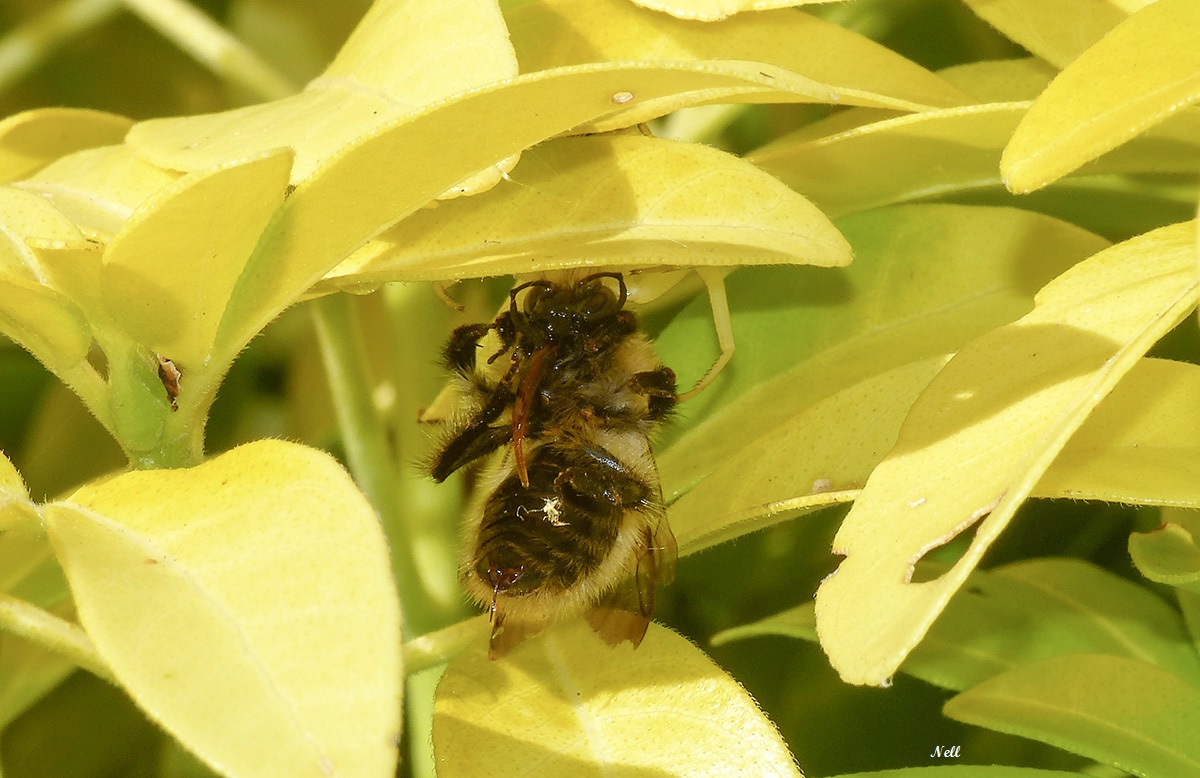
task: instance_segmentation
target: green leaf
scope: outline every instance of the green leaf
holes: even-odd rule
[[[826,266],[849,264],[851,248],[823,214],[778,181],[731,155],[703,146],[635,135],[574,137],[549,141],[527,152],[509,179],[483,195],[455,200],[415,214],[386,232],[327,276],[321,288],[387,281],[500,275],[524,272],[534,263],[542,269],[583,265],[631,266],[714,264],[802,263]]]
[[[1138,362],[1096,409],[1057,456],[1034,490],[1036,496],[1089,500],[1098,499],[1129,504],[1200,507],[1200,441],[1194,433],[1200,426],[1200,366],[1157,359],[1144,359]]]
[[[681,439],[670,442],[658,459],[667,497],[675,501],[670,517],[682,550],[693,550],[784,518],[789,510],[846,498],[845,490],[857,490],[890,446],[909,406],[943,357],[991,328],[1017,319],[1032,308],[1034,293],[1057,274],[1107,245],[1103,239],[1052,218],[1012,209],[944,205],[900,206],[847,218],[839,224],[857,253],[853,265],[832,271],[806,268],[744,270],[727,279],[738,345],[736,367],[718,376],[710,388],[681,407],[680,415],[700,420]],[[680,376],[682,386],[704,371],[715,356],[710,313],[701,299],[656,337],[656,346]],[[764,521],[737,525],[758,516]]]
[[[451,662],[437,688],[433,738],[439,770],[451,775],[516,775],[534,772],[545,775],[593,775],[603,768],[610,775],[801,775],[780,736],[741,686],[687,640],[653,623],[636,652],[627,642],[612,649],[594,635],[582,620],[572,620],[524,644],[502,661],[488,661],[483,636]]]
[[[135,341],[176,362],[183,369],[206,366],[224,307],[268,220],[283,201],[292,155],[286,148],[217,168],[186,175],[152,195],[131,215],[105,251],[100,284],[109,314]]]
[[[1129,551],[1134,563],[1147,578],[1158,582],[1186,588],[1200,595],[1200,515],[1194,511],[1163,509],[1164,524],[1150,533],[1132,533],[1129,543]]]
[[[1117,3],[1106,0],[1059,0],[1053,3],[1038,2],[1034,0],[965,0],[967,6],[979,16],[1012,40],[1039,57],[1061,69],[1099,40],[1110,30],[1127,17]]]
[[[796,189],[834,217],[897,202],[995,189],[1002,185],[1001,154],[1031,103],[1021,101],[928,111],[845,128],[845,115],[810,125],[748,154],[747,159]],[[1091,173],[1176,173],[1200,171],[1200,118],[1184,113],[1136,142],[1103,157],[1087,170]]]
[[[883,683],[917,643],[1069,439],[1104,396],[1154,342],[1187,315],[1196,304],[1195,223],[1184,223],[1156,230],[1099,253],[1051,282],[1037,296],[1035,310],[1019,321],[988,333],[959,351],[912,407],[895,448],[874,472],[834,541],[834,551],[847,557],[817,593],[817,616],[821,641],[835,668],[849,683]],[[910,583],[913,566],[928,552],[981,521],[968,549],[951,571],[935,581]]]
[[[47,526],[71,584],[83,626],[123,686],[146,712],[198,755],[228,774],[269,776],[392,775],[399,722],[399,618],[384,539],[374,513],[343,470],[325,453],[278,441],[258,441],[191,469],[129,472],[86,487],[46,510]]]
[[[1200,689],[1169,672],[1135,659],[1089,654],[1075,654],[1043,660],[989,680],[953,698],[945,706],[945,714],[957,720],[1045,742],[1146,778],[1186,778],[1200,775]]]
[[[595,62],[637,61],[681,64],[722,61],[724,66],[742,69],[749,77],[757,76],[764,65],[778,70],[779,87],[771,93],[753,95],[754,102],[836,102],[841,105],[867,105],[911,110],[960,104],[965,96],[933,74],[862,35],[810,15],[790,10],[761,10],[712,24],[698,24],[638,8],[626,0],[542,0],[525,5],[508,15],[510,31],[523,73]],[[623,126],[697,102],[694,96],[683,95],[622,115],[619,121],[600,123],[601,128]]]
[[[0,181],[9,182],[24,178],[57,158],[83,149],[120,143],[133,122],[125,117],[99,111],[75,108],[41,108],[11,115],[0,121]]]
[[[1061,558],[1043,558],[1013,564],[986,571],[976,571],[900,668],[902,672],[953,691],[968,689],[986,679],[1050,657],[1078,653],[1100,653],[1145,661],[1200,683],[1200,659],[1190,644],[1178,612],[1151,591],[1083,561]],[[817,639],[813,604],[809,603],[754,623],[724,631],[713,637],[714,646],[758,635],[782,635],[812,641]]]
[[[908,768],[839,775],[833,778],[1078,778],[1082,773],[1022,767],[967,765],[958,765]]]
[[[1200,48],[1194,45],[1193,32],[1200,27],[1200,6],[1191,0],[1158,0],[1130,16],[1068,66],[1040,96],[1016,130],[1003,156],[1001,171],[1009,190],[1019,193],[1036,190],[1078,168],[1082,164],[1123,143],[1200,98]]]

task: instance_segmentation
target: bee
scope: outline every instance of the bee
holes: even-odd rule
[[[662,364],[627,305],[628,289],[621,273],[601,272],[580,276],[570,271],[521,283],[511,290],[507,307],[493,321],[456,328],[444,349],[444,362],[456,377],[462,410],[429,470],[437,482],[470,463],[486,461],[468,519],[460,572],[466,591],[491,614],[490,656],[500,656],[556,619],[585,613],[597,633],[613,646],[626,639],[638,646],[651,619],[656,585],[673,579],[676,548],[667,520],[660,482],[649,437],[671,413],[678,399],[674,372]]]

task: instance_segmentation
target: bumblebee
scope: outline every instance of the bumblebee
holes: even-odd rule
[[[457,377],[461,412],[429,470],[438,482],[469,463],[486,462],[468,519],[460,573],[467,592],[491,611],[491,656],[499,656],[555,619],[585,613],[598,633],[613,646],[625,639],[639,645],[652,615],[655,585],[673,578],[676,546],[666,519],[660,482],[650,445],[650,436],[672,411],[678,399],[674,371],[662,365],[627,305],[628,291],[623,275],[611,271],[578,277],[569,272],[521,283],[510,292],[508,307],[492,322],[462,326],[453,332],[444,350],[444,362]]]

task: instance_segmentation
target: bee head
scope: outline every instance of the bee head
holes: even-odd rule
[[[597,273],[583,278],[572,284],[556,284],[544,279],[535,280],[517,286],[510,294],[510,317],[519,331],[536,345],[561,342],[576,337],[582,332],[594,331],[601,324],[619,319],[629,293],[620,273]]]

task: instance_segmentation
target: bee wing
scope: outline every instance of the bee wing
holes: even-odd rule
[[[587,618],[594,631],[612,647],[627,639],[636,648],[641,642],[652,618],[657,584],[668,584],[674,579],[677,545],[665,516],[659,518],[657,526],[646,527],[634,574],[625,579],[588,612]]]
[[[538,635],[547,625],[543,622],[532,623],[516,620],[506,619],[497,614],[493,622],[489,643],[488,659],[494,660],[504,657],[526,639]]]

